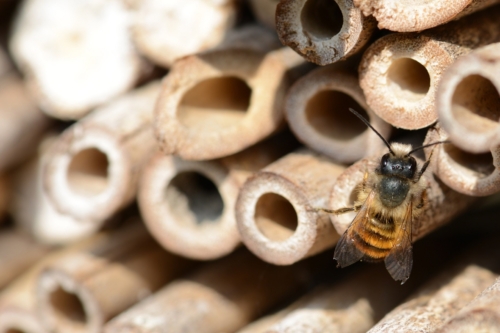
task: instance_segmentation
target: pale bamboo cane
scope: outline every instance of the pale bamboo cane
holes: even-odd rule
[[[313,70],[301,78],[293,85],[287,95],[285,103],[285,111],[288,122],[292,130],[303,143],[314,150],[324,154],[341,163],[352,163],[366,156],[381,150],[385,145],[372,130],[368,128],[347,109],[352,108],[359,112],[364,113],[366,117],[382,136],[388,137],[391,129],[389,125],[379,118],[367,105],[356,75],[341,69],[336,64]]]
[[[152,296],[116,317],[106,325],[104,333],[124,332],[151,333],[160,331],[166,328],[172,333],[191,333],[232,332],[242,327],[264,311],[281,301],[289,294],[303,289],[307,280],[318,267],[308,260],[295,265],[284,267],[278,267],[264,263],[245,251],[240,251],[215,263],[207,265],[188,277],[173,282]]]
[[[138,202],[146,224],[153,235],[166,249],[187,257],[204,260],[217,258],[232,252],[241,242],[236,226],[234,207],[238,193],[246,179],[256,172],[297,147],[297,142],[289,132],[284,132],[232,156],[210,161],[186,161],[179,158],[158,153],[150,160],[144,170],[138,192]]]
[[[168,154],[175,154],[186,160],[201,160],[218,158],[238,152],[256,143],[276,131],[283,123],[283,105],[286,92],[291,82],[290,73],[305,62],[290,49],[279,49],[266,54],[239,47],[234,49],[228,48],[220,49],[186,57],[176,62],[163,82],[162,91],[156,107],[154,124],[156,136],[163,151]]]
[[[499,2],[498,0],[471,0],[443,1],[437,0],[423,1],[419,0],[415,1],[366,0],[354,0],[355,5],[361,9],[365,16],[373,15],[376,18],[379,28],[402,32],[420,31],[438,26],[453,20],[483,9],[493,5]]]
[[[469,195],[476,196],[486,196],[500,191],[500,141],[490,142],[490,149],[488,153],[476,154],[468,153],[460,149],[451,143],[435,147],[431,165],[433,171],[443,182],[456,191]],[[448,140],[448,133],[438,126],[433,129],[429,130],[425,143],[433,142],[436,140]],[[426,153],[428,157],[432,149],[427,149]]]
[[[44,111],[55,117],[65,119],[78,119],[95,107],[131,89],[150,67],[138,54],[129,36],[129,14],[122,0],[113,0],[102,2],[93,0],[79,1],[51,0],[25,0],[18,13],[10,42],[10,49],[16,62],[25,75],[31,90]]]
[[[243,243],[254,253],[262,259],[268,262],[279,265],[288,265],[331,247],[336,243],[339,237],[333,228],[327,216],[316,212],[315,208],[326,207],[329,194],[337,178],[345,168],[326,158],[309,151],[299,151],[287,155],[262,170],[247,180],[240,192],[236,205],[236,218],[239,230]]]
[[[185,56],[207,50],[217,45],[224,40],[225,36],[235,24],[238,11],[237,1],[233,0],[183,0],[182,5],[176,0],[145,0],[138,1],[132,0],[132,22],[131,31],[133,40],[139,51],[154,62],[164,67],[170,67],[176,60]]]
[[[460,58],[445,71],[440,81],[436,95],[436,108],[441,126],[448,134],[453,144],[471,153],[482,153],[489,152],[492,147],[500,138],[500,50],[500,43],[495,43],[476,50]]]
[[[191,266],[191,262],[166,252],[152,239],[142,225],[136,224],[117,231],[104,242],[97,242],[83,251],[76,252],[50,263],[39,276],[37,290],[37,311],[46,329],[51,332],[81,332],[96,333],[101,332],[104,324],[113,317],[157,290]]]
[[[484,246],[479,246],[468,253],[458,256],[454,262],[446,266],[441,273],[425,284],[411,297],[384,317],[369,333],[380,333],[384,332],[403,333],[420,333],[433,332],[456,314],[473,299],[497,279],[500,267],[496,258],[500,253],[497,239]]]
[[[463,308],[441,328],[436,331],[436,333],[456,333],[479,332],[497,333],[500,332],[500,279],[497,278],[497,280]]]
[[[136,194],[138,179],[142,166],[156,149],[156,144],[153,136],[151,122],[152,122],[154,105],[159,92],[160,84],[155,81],[129,93],[96,110],[66,130],[57,140],[47,153],[44,165],[44,189],[55,207],[61,212],[79,220],[90,221],[96,225],[101,225],[104,221],[133,200]]]

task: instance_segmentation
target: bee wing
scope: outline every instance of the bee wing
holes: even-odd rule
[[[348,228],[341,237],[336,246],[334,254],[334,258],[340,267],[346,267],[360,260],[365,254],[357,248],[354,243],[356,224],[366,224],[369,220],[369,210],[376,192],[372,191],[367,198]]]
[[[385,259],[385,265],[388,271],[395,281],[400,281],[402,285],[409,278],[412,268],[413,263],[412,248],[412,213],[413,209],[412,204],[412,200],[407,206],[405,217],[398,229],[397,227],[395,238],[395,243],[391,250]]]

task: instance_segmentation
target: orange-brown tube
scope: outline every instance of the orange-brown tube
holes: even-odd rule
[[[319,65],[326,65],[344,59],[358,51],[367,43],[375,27],[375,20],[371,17],[365,17],[359,8],[355,7],[352,0],[336,0],[332,1],[314,0],[281,0],[276,9],[276,29],[283,44],[290,47],[306,59]]]
[[[368,105],[383,119],[394,126],[407,129],[419,129],[428,126],[437,120],[435,102],[436,90],[444,71],[459,57],[479,47],[500,41],[500,5],[490,9],[476,13],[454,22],[420,33],[403,33],[393,34],[380,38],[370,46],[364,54],[359,68],[360,84],[364,92]]]

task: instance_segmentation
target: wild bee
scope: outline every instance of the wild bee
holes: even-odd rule
[[[349,109],[379,136],[387,146],[389,152],[383,155],[377,168],[364,174],[364,179],[360,187],[354,206],[333,210],[321,209],[332,214],[340,214],[353,211],[357,213],[353,221],[341,237],[334,252],[334,258],[340,267],[346,267],[360,260],[371,262],[376,262],[384,260],[386,268],[394,280],[404,282],[409,278],[413,263],[412,250],[412,222],[422,211],[426,203],[426,182],[421,178],[429,165],[432,153],[418,171],[416,159],[410,154],[421,149],[446,142],[442,141],[432,143],[413,149],[411,145],[396,143],[389,144],[372,126],[369,122],[353,109]]]

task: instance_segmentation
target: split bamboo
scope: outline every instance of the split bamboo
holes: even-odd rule
[[[39,276],[37,288],[37,311],[46,329],[51,332],[78,332],[99,333],[106,322],[135,303],[147,297],[191,266],[190,262],[164,251],[149,235],[142,225],[136,224],[116,232],[104,242],[97,242],[82,252],[75,252],[48,265]]]
[[[266,53],[240,48],[225,48],[186,57],[176,62],[163,82],[162,89],[156,108],[154,124],[156,136],[164,153],[177,155],[186,160],[202,160],[218,158],[238,152],[256,143],[274,132],[284,124],[283,105],[286,92],[298,67],[304,63],[302,59],[289,49],[284,48]]]
[[[138,201],[145,223],[155,238],[169,251],[191,258],[204,260],[218,258],[232,252],[241,242],[236,226],[234,207],[239,190],[249,176],[297,147],[297,142],[288,131],[275,136],[232,156],[210,161],[186,161],[179,158],[158,153],[145,165],[138,192]]]
[[[288,46],[309,61],[322,66],[344,59],[358,51],[367,43],[375,27],[375,20],[371,17],[365,17],[357,7],[355,7],[352,0],[337,0],[333,1],[313,0],[281,0],[276,9],[276,29],[283,44]]]
[[[383,137],[388,137],[390,133],[390,126],[378,117],[367,105],[356,76],[333,65],[316,69],[301,78],[292,86],[287,95],[285,103],[285,113],[291,129],[302,142],[314,150],[324,154],[341,163],[351,163],[381,150],[384,146],[383,141],[379,140],[377,135],[347,109],[352,108],[365,116]]]
[[[500,51],[500,43],[495,43],[476,50],[460,58],[445,71],[438,87],[436,98],[436,108],[441,126],[449,135],[451,141],[461,149],[474,153],[482,153],[489,152],[493,144],[500,139]]]
[[[143,165],[155,150],[156,146],[151,127],[154,105],[160,89],[159,82],[153,82],[118,98],[96,110],[66,130],[57,140],[48,152],[44,166],[44,189],[54,205],[60,212],[79,220],[84,220],[99,225],[133,200],[136,194],[139,174]]]
[[[421,238],[435,229],[449,222],[452,218],[457,216],[473,203],[475,199],[457,192],[447,186],[438,180],[434,178],[429,169],[422,175],[426,181],[426,203],[421,214],[416,220],[412,222],[412,240],[414,241]],[[352,207],[357,197],[357,186],[363,183],[365,173],[373,172],[379,165],[382,154],[377,154],[359,161],[346,169],[338,178],[331,191],[329,203],[329,208],[335,210],[346,207]],[[354,211],[340,215],[330,215],[331,221],[339,234],[343,234],[347,229],[355,217]],[[419,170],[423,162],[417,158]],[[436,151],[440,146],[438,144]]]
[[[354,0],[354,4],[367,16],[372,15],[377,19],[379,29],[387,29],[400,32],[407,32],[420,31],[432,28],[460,18],[493,5],[499,2],[498,0],[461,0],[448,2],[437,0],[401,1],[379,0]]]
[[[65,244],[73,242],[96,232],[99,226],[87,221],[78,221],[70,216],[59,213],[54,207],[42,187],[42,170],[43,160],[46,156],[45,152],[53,142],[54,137],[48,137],[40,144],[38,155],[18,169],[12,177],[12,189],[11,198],[9,204],[9,210],[17,226],[29,234],[39,242],[49,244]]]
[[[364,54],[359,68],[360,84],[364,92],[368,105],[383,119],[394,126],[406,129],[419,129],[428,126],[437,120],[435,101],[436,90],[444,71],[459,57],[479,47],[500,41],[500,5],[487,10],[473,14],[462,19],[421,33],[406,33],[392,34],[381,38],[372,44]]]
[[[16,62],[26,77],[27,82],[42,109],[54,117],[64,119],[78,119],[95,107],[133,88],[138,81],[151,67],[137,53],[129,35],[129,15],[122,0],[98,1],[93,0],[77,1],[53,0],[28,0],[23,2],[16,19],[10,41],[10,50]]]
[[[372,329],[368,333],[394,332],[393,333],[433,332],[456,314],[473,299],[496,280],[500,267],[496,259],[500,252],[499,241],[495,240],[459,256],[438,275],[422,286],[415,294],[388,314]]]
[[[108,333],[121,332],[154,333],[166,328],[172,333],[191,333],[232,332],[242,327],[263,312],[284,299],[292,293],[303,289],[307,280],[318,266],[313,266],[307,261],[292,266],[278,267],[267,264],[259,260],[246,251],[240,251],[215,263],[207,265],[188,277],[173,282],[152,296],[116,317],[106,325],[104,332]]]
[[[236,203],[236,218],[238,227],[243,243],[255,254],[265,261],[279,265],[289,265],[335,245],[339,237],[333,228],[327,216],[318,213],[315,209],[326,207],[330,190],[345,167],[334,163],[328,159],[306,150],[289,154],[270,165],[247,180],[241,190]]]
[[[233,0],[220,0],[216,1],[204,0],[185,0],[180,6],[178,1],[152,0],[141,1],[131,0],[132,25],[131,30],[132,38],[139,51],[153,62],[164,67],[170,67],[176,60],[185,56],[207,50],[219,44],[235,24],[238,11],[237,1]]]
[[[497,333],[500,332],[500,280],[498,277],[496,281],[462,309],[442,327],[435,332],[437,333],[456,333],[479,332]]]
[[[432,159],[431,167],[433,171],[443,182],[456,191],[469,195],[476,196],[486,196],[500,191],[500,141],[492,142],[489,153],[476,154],[468,153],[460,149],[451,143],[443,145],[436,146]],[[425,143],[429,143],[438,140],[448,140],[448,133],[439,127],[437,127],[433,130],[429,130]],[[426,154],[430,155],[431,149],[426,149]]]

